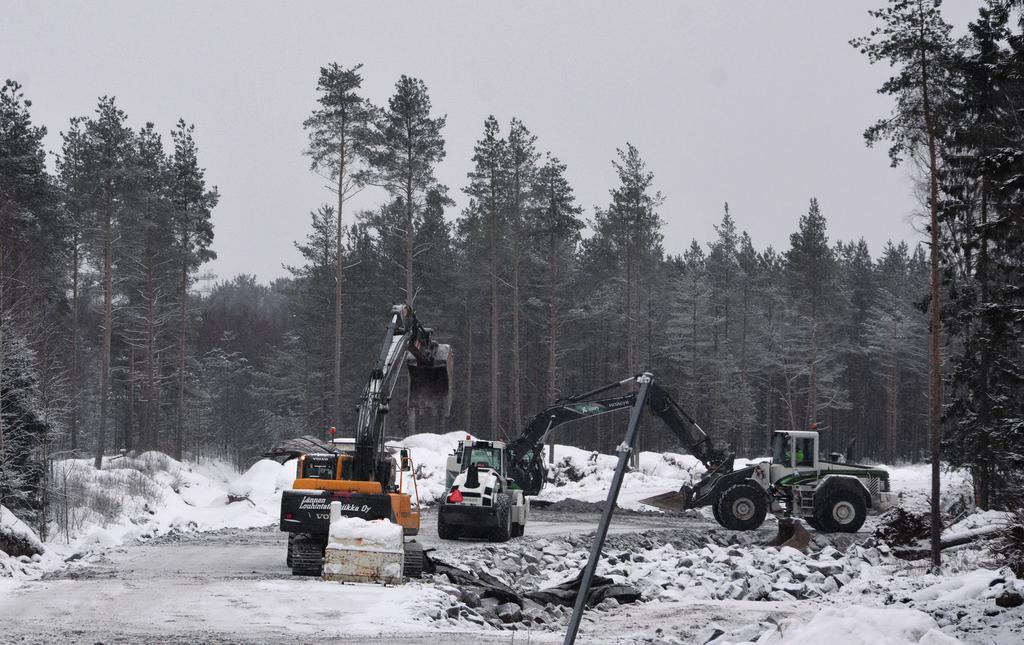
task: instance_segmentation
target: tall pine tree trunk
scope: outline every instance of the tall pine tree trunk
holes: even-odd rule
[[[95,448],[94,465],[97,470],[102,468],[102,460],[106,440],[108,407],[109,403],[109,380],[112,322],[112,205],[108,199],[107,207],[104,220],[104,256],[103,267],[104,275],[103,280],[104,316],[103,344],[101,358],[101,390],[100,394],[101,406],[99,426]]]
[[[466,377],[465,384],[463,425],[466,432],[471,432],[473,429],[472,419],[473,399],[472,393],[473,379],[473,333],[472,308],[469,304],[470,300],[467,296],[465,311],[465,339],[464,343],[466,350]]]
[[[333,368],[333,426],[338,427],[341,423],[342,410],[341,395],[342,373],[342,330],[343,298],[343,225],[344,181],[346,169],[345,160],[347,142],[343,135],[340,145],[341,152],[340,156],[341,162],[338,175],[338,209],[336,221],[335,296],[334,345]]]
[[[180,307],[179,312],[180,316],[178,358],[177,409],[176,430],[174,448],[174,459],[182,460],[184,445],[185,378],[187,323],[187,301],[188,275],[187,252],[188,246],[187,237],[182,240],[182,262],[179,287]]]
[[[922,101],[929,159],[930,261],[931,327],[930,331],[929,418],[931,463],[931,557],[933,572],[937,573],[941,565],[941,531],[940,483],[941,431],[943,392],[941,368],[940,338],[941,330],[941,288],[940,279],[938,203],[939,196],[936,146],[929,92],[929,77],[925,48],[921,47],[920,52]]]
[[[548,342],[547,379],[547,400],[541,407],[552,404],[557,398],[556,376],[557,372],[557,341],[558,331],[557,324],[558,314],[556,297],[557,293],[558,262],[557,244],[552,234],[550,247],[549,262]]]
[[[155,378],[154,369],[155,347],[155,289],[152,266],[148,266],[147,271],[147,319],[145,367],[146,371],[146,390],[141,431],[141,441],[146,447],[158,448],[156,417],[154,405],[154,382]]]
[[[979,396],[978,421],[981,431],[980,436],[981,444],[978,448],[978,453],[982,458],[975,478],[976,498],[978,504],[983,510],[990,507],[991,462],[988,456],[990,448],[989,435],[991,424],[991,400],[989,392],[989,385],[991,369],[991,343],[983,341],[980,351],[979,372],[978,377],[981,387],[981,396]],[[981,235],[977,271],[977,278],[980,285],[980,311],[985,312],[990,299],[989,290],[988,215],[987,182],[982,177],[981,198]],[[982,326],[988,328],[988,315],[982,313]],[[983,334],[988,335],[989,329],[984,329]]]
[[[3,391],[5,359],[4,328],[5,306],[5,297],[4,288],[5,284],[4,261],[4,242],[2,237],[0,237],[0,468],[2,468],[5,462],[5,429],[3,419]],[[2,502],[2,487],[0,487],[0,502]],[[0,206],[0,215],[4,209]]]
[[[127,381],[128,395],[128,415],[125,435],[124,446],[125,450],[130,451],[134,449],[136,420],[135,381],[135,366],[136,362],[135,358],[136,352],[134,346],[129,346],[129,372]]]
[[[522,415],[520,346],[520,265],[518,234],[514,243],[513,256],[512,299],[512,347],[510,383],[511,409],[510,431],[515,431],[522,422]]]
[[[500,306],[498,288],[498,279],[497,220],[498,216],[496,200],[493,195],[491,201],[489,234],[490,240],[490,259],[491,331],[490,364],[490,431],[491,439],[499,439],[499,404],[500,390],[499,351],[499,334]],[[494,178],[492,178],[492,195],[494,190]]]
[[[78,449],[79,420],[79,371],[78,367],[79,353],[79,272],[80,268],[78,235],[77,230],[74,234],[72,253],[73,266],[72,271],[72,301],[71,305],[72,313],[72,363],[70,383],[71,411],[71,428],[70,445],[72,452]]]
[[[414,254],[414,232],[413,228],[414,222],[413,191],[411,175],[407,175],[405,197],[406,202],[405,233],[405,301],[411,306],[414,300],[413,260]],[[417,433],[417,411],[411,404],[411,384],[406,394],[406,403],[407,419],[406,436]],[[412,155],[412,151],[408,150],[406,154]]]
[[[816,371],[817,357],[817,324],[816,317],[813,305],[812,305],[811,328],[811,350],[809,376],[809,391],[807,407],[807,420],[808,426],[816,422],[817,408],[817,375]]]

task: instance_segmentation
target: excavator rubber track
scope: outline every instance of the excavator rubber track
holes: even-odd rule
[[[293,575],[304,576],[317,576],[322,576],[325,544],[323,538],[319,539],[308,535],[299,535],[290,541],[290,561]]]
[[[422,577],[425,558],[425,553],[421,544],[415,541],[405,542],[404,549],[404,555],[403,578],[408,579]]]

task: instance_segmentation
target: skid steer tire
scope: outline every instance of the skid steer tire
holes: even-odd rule
[[[505,494],[496,495],[494,509],[497,521],[497,527],[490,532],[490,540],[497,542],[507,542],[510,538],[512,534],[511,507],[511,501],[509,496]]]
[[[525,525],[517,523],[512,523],[512,532],[511,537],[522,537],[525,532]]]
[[[720,524],[724,527],[731,530],[754,530],[761,526],[767,514],[768,505],[766,496],[762,488],[754,483],[741,482],[732,486],[725,491],[719,499],[716,506]]]
[[[846,486],[831,486],[815,494],[814,505],[814,520],[818,530],[825,532],[839,532],[856,533],[862,526],[866,518],[867,508],[863,493]]]
[[[299,535],[292,541],[292,574],[299,576],[322,576],[325,542],[322,540],[305,535]]]
[[[438,535],[440,539],[449,540],[456,540],[461,537],[461,533],[458,527],[449,524],[445,521],[443,516],[439,514],[438,519]]]

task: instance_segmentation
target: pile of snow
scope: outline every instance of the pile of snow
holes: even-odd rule
[[[537,500],[555,502],[570,498],[588,502],[598,502],[606,499],[618,459],[617,455],[606,455],[569,446],[555,444],[554,450],[554,466],[549,466],[548,483],[538,496]],[[618,506],[633,510],[656,510],[641,503],[640,500],[661,493],[678,491],[682,485],[693,485],[707,470],[695,456],[676,453],[641,452],[639,456],[639,469],[626,472],[618,500]]]
[[[821,611],[805,624],[801,622],[791,625],[782,625],[758,639],[758,643],[783,643],[787,645],[818,645],[822,643],[833,645],[861,645],[869,643],[875,645],[949,645],[961,642],[939,631],[936,621],[923,612],[912,609],[897,608],[883,609],[854,605],[840,608],[827,608]]]
[[[294,480],[295,472],[294,461],[289,462],[292,467],[288,468],[280,463],[269,459],[263,459],[255,463],[242,475],[230,483],[227,490],[228,497],[234,500],[248,499],[254,503],[273,497],[285,487],[290,487]]]
[[[42,554],[45,550],[44,545],[35,531],[5,507],[0,504],[0,552],[4,552],[8,555],[30,555]]]
[[[457,447],[459,441],[466,439],[467,434],[463,432],[451,432],[442,435],[427,433],[412,435],[402,440],[399,445],[410,449],[415,468],[412,473],[403,473],[403,490],[411,493],[414,489],[418,490],[420,504],[431,504],[443,497],[446,493],[446,466],[447,458]],[[412,478],[413,473],[416,478],[415,485]]]
[[[199,464],[184,463],[159,452],[147,452],[134,457],[106,458],[102,470],[97,470],[90,459],[69,459],[56,462],[54,468],[55,485],[70,501],[67,521],[56,527],[53,533],[62,552],[82,553],[135,540],[145,540],[175,532],[206,531],[228,528],[249,528],[270,525],[278,521],[280,492],[294,481],[294,460],[283,465],[269,460],[259,461],[241,476],[232,466],[223,461],[209,460]]]
[[[36,532],[5,507],[0,506],[0,579],[11,578],[15,579],[36,578],[41,575],[40,562],[45,549]],[[9,554],[5,549],[11,550]]]
[[[929,512],[930,506],[931,466],[926,464],[903,464],[896,466],[880,465],[876,467],[888,470],[890,477],[890,489],[899,495],[899,503],[905,510],[913,512]],[[943,509],[949,509],[957,504],[967,511],[973,507],[973,492],[970,474],[964,470],[943,469],[940,479],[940,502]]]
[[[328,549],[335,547],[350,550],[401,552],[403,548],[404,535],[402,527],[385,519],[379,520],[367,520],[357,517],[342,517],[332,518],[329,531]]]

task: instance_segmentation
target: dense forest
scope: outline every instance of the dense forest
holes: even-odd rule
[[[666,249],[661,230],[667,217],[655,172],[630,142],[608,152],[617,177],[605,205],[588,214],[576,200],[563,163],[515,116],[486,117],[474,150],[447,150],[444,117],[434,111],[426,82],[402,76],[390,97],[362,96],[362,67],[324,66],[310,91],[318,105],[305,122],[310,166],[334,187],[325,204],[309,204],[309,227],[294,236],[302,260],[269,285],[243,274],[198,290],[200,268],[214,256],[217,190],[202,168],[199,131],[182,119],[169,132],[123,113],[113,97],[101,96],[94,113],[61,123],[61,149],[44,150],[45,125],[33,121],[31,99],[12,79],[0,94],[0,504],[38,510],[51,459],[72,454],[96,458],[119,451],[163,450],[177,457],[224,456],[243,466],[280,438],[349,429],[392,303],[411,301],[424,323],[455,350],[455,403],[448,419],[393,414],[389,433],[468,431],[487,437],[515,437],[528,417],[558,398],[650,369],[711,434],[743,455],[764,455],[773,430],[818,426],[827,450],[887,463],[926,458],[929,444],[929,246],[896,240],[873,252],[863,240],[834,240],[828,229],[828,209],[807,185],[807,210],[794,213],[788,248],[766,247],[739,229],[724,196],[714,239]],[[929,64],[937,155],[942,327],[945,459],[974,470],[982,505],[1003,505],[1019,494],[1024,454],[1024,110],[1024,31],[1004,2],[989,2],[959,41],[936,13],[938,41]],[[924,116],[913,83],[881,90],[898,97],[893,115],[866,131],[868,143],[891,140],[893,162],[922,163]],[[620,440],[624,419],[608,416],[564,430],[558,441],[609,452]],[[459,188],[439,185],[434,172],[448,154],[471,156],[475,168]],[[651,420],[641,436],[641,449],[672,450],[674,441]],[[347,198],[369,185],[382,197],[374,211],[352,211]],[[462,191],[469,203],[456,213],[452,191]],[[404,410],[401,381],[395,405]]]

